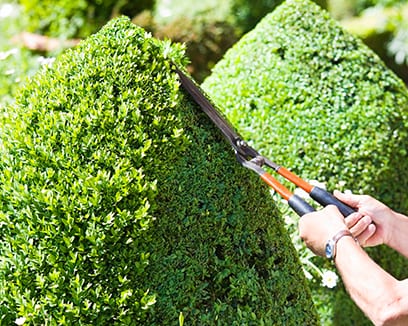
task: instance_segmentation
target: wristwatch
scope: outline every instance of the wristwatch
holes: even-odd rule
[[[345,236],[349,236],[353,237],[352,233],[348,230],[341,230],[332,238],[327,241],[325,248],[325,253],[327,258],[333,260],[335,260],[334,259],[336,255],[336,249],[337,243],[341,238]]]

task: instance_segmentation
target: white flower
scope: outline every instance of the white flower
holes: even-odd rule
[[[337,186],[342,188],[343,187],[346,185],[346,181],[344,181],[340,180],[339,182],[338,180]]]
[[[333,288],[337,285],[338,277],[336,273],[332,271],[324,271],[322,277],[322,285],[329,288]]]
[[[407,44],[408,40],[408,31],[405,29],[401,29],[390,43],[389,46],[389,51],[393,54],[395,55],[395,60],[398,64],[402,64],[406,61],[408,61],[408,48]]]
[[[20,317],[16,319],[15,322],[16,325],[23,325],[25,323],[26,319],[25,317]]]

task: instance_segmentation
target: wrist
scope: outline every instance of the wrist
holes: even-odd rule
[[[327,258],[334,261],[335,258],[337,253],[337,246],[338,242],[342,240],[343,238],[350,237],[356,241],[357,241],[354,237],[349,229],[341,229],[341,230],[334,234],[333,237],[329,238],[326,243],[325,248],[325,252],[326,258]]]
[[[404,248],[406,247],[405,244],[406,235],[408,232],[408,217],[402,214],[392,211],[393,214],[388,217],[387,223],[382,223],[384,224],[383,229],[383,243],[388,246],[392,248],[405,255],[405,257],[408,250]]]

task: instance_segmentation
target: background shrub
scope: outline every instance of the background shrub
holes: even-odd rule
[[[243,34],[253,28],[260,19],[275,8],[283,0],[259,0],[255,1],[241,0],[229,0],[220,2],[215,0],[194,1],[174,0],[156,0],[153,15],[154,26],[153,31],[154,35],[160,38],[167,37],[175,41],[186,43],[187,56],[191,59],[190,72],[200,82],[208,75],[212,66],[221,59],[226,50],[230,48]]]
[[[353,3],[352,9],[356,9],[354,15],[345,15],[343,18],[340,14],[338,18],[341,22],[341,25],[348,31],[362,39],[376,54],[378,54],[388,67],[392,69],[407,85],[408,82],[408,2],[400,0],[395,0],[385,1],[377,0],[375,1],[363,1],[360,3]]]
[[[167,23],[181,18],[190,19],[194,19],[198,17],[206,17],[206,21],[216,21],[229,23],[242,33],[251,30],[255,25],[265,14],[270,12],[283,1],[281,0],[259,0],[255,1],[241,0],[229,0],[221,2],[214,0],[206,0],[198,2],[192,2],[181,0],[156,0],[155,7],[155,21],[162,23]]]
[[[240,166],[220,133],[194,103],[182,92],[170,62],[185,64],[182,50],[176,46],[153,38],[124,18],[113,21],[100,31],[60,57],[49,67],[44,67],[21,91],[15,105],[1,111],[0,215],[0,322],[11,325],[17,318],[26,318],[27,324],[90,325],[122,324],[174,325],[184,320],[190,325],[259,325],[316,324],[315,313],[297,256],[267,190],[253,174]]]
[[[321,8],[306,0],[288,0],[237,43],[215,67],[210,77],[202,85],[246,139],[251,139],[254,145],[275,161],[293,169],[297,173],[307,179],[316,179],[326,183],[330,189],[346,187],[355,191],[373,195],[397,210],[408,212],[408,196],[406,189],[408,184],[407,157],[408,131],[407,127],[408,93],[402,81],[386,68],[379,58],[358,40],[346,33]],[[378,250],[375,256],[381,265],[398,277],[408,277],[406,260],[387,251]],[[347,302],[336,293],[333,321],[337,324],[364,324],[363,317],[345,313]],[[335,315],[341,310],[340,316]]]
[[[167,37],[175,41],[185,43],[188,57],[192,60],[189,69],[192,75],[200,82],[208,76],[212,68],[232,45],[236,43],[243,34],[251,30],[264,16],[273,11],[283,0],[228,0],[224,1],[210,0],[196,1],[174,0],[156,0],[152,20],[146,25],[137,17],[136,22],[147,28],[152,28],[153,34],[159,38]],[[320,5],[325,6],[326,0],[316,0]]]
[[[124,1],[106,0],[73,0],[69,1],[61,0],[54,1],[50,0],[19,0],[24,10],[24,14],[28,19],[28,30],[34,32],[50,36],[66,38],[73,37],[86,37],[95,32],[111,18],[120,14],[126,15],[131,17],[144,10],[152,8],[153,4],[153,0]]]

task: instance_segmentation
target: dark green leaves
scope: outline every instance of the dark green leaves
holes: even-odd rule
[[[16,105],[2,114],[0,160],[0,323],[11,324],[23,317],[29,324],[88,325],[169,325],[177,323],[180,315],[187,324],[208,325],[238,325],[255,323],[282,324],[289,319],[292,323],[311,324],[315,319],[313,308],[296,255],[266,189],[257,178],[238,164],[230,147],[206,116],[181,90],[171,62],[182,66],[185,61],[180,46],[156,40],[123,17],[112,21],[103,29],[57,59],[51,67],[44,68],[21,92]],[[289,307],[292,312],[289,317],[285,313]]]

